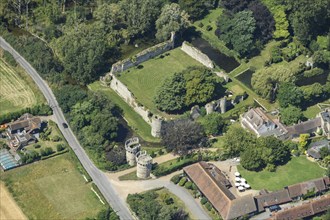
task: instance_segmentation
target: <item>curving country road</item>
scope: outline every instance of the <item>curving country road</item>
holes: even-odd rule
[[[49,105],[53,110],[55,122],[59,125],[59,128],[70,146],[73,150],[83,166],[99,189],[107,201],[121,219],[126,220],[135,219],[130,212],[123,196],[118,194],[118,191],[114,188],[113,184],[117,184],[112,180],[109,180],[108,176],[96,167],[89,158],[84,150],[81,146],[70,128],[64,128],[61,123],[67,123],[63,114],[52,91],[45,80],[44,81],[32,66],[0,36],[0,47],[12,54],[15,59],[27,73],[31,76],[47,100]],[[188,192],[169,181],[156,180],[145,181],[149,188],[165,187],[167,188],[181,199],[197,220],[209,220],[210,218],[207,214]],[[125,185],[124,183],[116,183],[118,184]],[[135,183],[129,183],[132,184],[139,184]]]
[[[15,59],[26,71],[30,75],[37,85],[47,100],[54,113],[54,117],[60,129],[71,148],[72,148],[83,166],[98,187],[101,192],[113,209],[116,211],[120,218],[125,220],[134,219],[129,210],[125,202],[116,192],[109,181],[106,175],[95,166],[89,158],[84,150],[81,146],[70,128],[70,127],[65,129],[62,125],[62,123],[67,123],[61,109],[58,105],[57,101],[52,91],[49,87],[47,83],[43,80],[32,66],[17,52],[0,36],[0,47],[12,54]]]

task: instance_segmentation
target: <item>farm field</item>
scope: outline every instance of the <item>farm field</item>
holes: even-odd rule
[[[160,111],[159,112],[153,102],[153,99],[156,93],[159,86],[161,86],[164,81],[167,77],[172,75],[176,72],[180,72],[190,66],[201,66],[201,64],[183,52],[179,47],[175,49],[163,54],[164,58],[157,57],[141,64],[142,68],[135,67],[131,68],[120,74],[121,76],[119,77],[120,81],[124,83],[136,97],[137,101],[151,110],[151,112],[159,114],[166,117],[170,116]],[[168,56],[165,54],[169,54]]]
[[[31,107],[39,103],[44,102],[44,98],[30,77],[19,67],[14,68],[10,66],[1,58],[0,59],[0,115],[20,110],[24,108]]]
[[[1,181],[0,186],[0,219],[3,220],[8,219],[23,220],[27,219],[17,204],[8,191],[3,183]]]
[[[1,180],[4,181],[9,190],[18,204],[29,219],[82,219],[95,217],[100,210],[107,208],[99,200],[91,189],[91,183],[86,183],[84,178],[79,172],[76,165],[73,161],[71,154],[62,155],[9,171],[1,175]]]
[[[292,157],[291,161],[286,164],[282,166],[279,166],[275,172],[270,172],[265,170],[258,172],[250,171],[246,170],[241,166],[237,167],[243,178],[245,178],[250,185],[252,189],[260,190],[265,189],[272,191],[281,189],[286,186],[309,180],[321,177],[325,174],[325,170],[321,168],[314,162],[309,161],[304,155],[299,157]]]

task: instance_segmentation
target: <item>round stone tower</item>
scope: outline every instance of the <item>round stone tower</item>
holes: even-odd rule
[[[137,154],[136,158],[137,164],[137,176],[138,178],[142,178],[144,179],[149,177],[150,175],[151,170],[152,166],[152,157],[149,155],[148,155],[146,151],[141,151]]]
[[[220,109],[222,114],[226,112],[226,101],[227,103],[226,97],[225,97],[221,99],[220,102]]]
[[[127,163],[131,166],[135,166],[136,162],[136,155],[140,150],[141,145],[139,143],[139,139],[136,137],[134,137],[127,140],[126,139],[125,145],[126,155],[126,159]]]
[[[151,129],[151,135],[154,137],[160,137],[162,124],[163,120],[162,118],[156,116],[152,118]]]
[[[214,113],[214,104],[212,103],[208,103],[205,105],[206,113],[207,115],[212,113],[213,111]]]

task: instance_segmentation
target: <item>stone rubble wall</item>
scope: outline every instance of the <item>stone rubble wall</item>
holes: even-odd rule
[[[117,62],[117,63],[113,64],[111,70],[110,74],[115,74],[119,72],[122,72],[130,68],[138,65],[165,52],[174,49],[175,33],[173,32],[172,31],[170,40],[161,43],[146,49],[132,57]]]
[[[214,68],[214,65],[212,61],[207,55],[203,53],[198,49],[194,47],[187,42],[183,42],[182,47],[181,45],[181,50],[185,52],[188,55],[194,59],[201,63],[205,66],[212,69]]]
[[[144,107],[139,105],[136,100],[134,96],[129,90],[121,81],[117,79],[115,75],[111,75],[112,78],[110,84],[110,88],[112,88],[118,95],[122,97],[124,101],[134,109],[134,111],[138,113],[147,123],[151,125],[152,123],[152,121],[150,117],[148,117],[150,114],[149,110]]]

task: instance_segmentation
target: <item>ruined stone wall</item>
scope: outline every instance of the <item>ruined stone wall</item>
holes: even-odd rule
[[[151,125],[152,122],[150,116],[149,118],[150,113],[148,109],[145,108],[145,107],[138,104],[134,96],[124,84],[113,75],[112,76],[111,74],[112,78],[110,85],[110,89],[111,87],[118,95],[122,97],[124,101],[132,107],[147,123]]]
[[[175,35],[174,31],[173,33],[172,31],[170,40],[163,42],[152,47],[146,49],[132,57],[119,61],[116,63],[112,65],[111,72],[113,74],[115,74],[119,72],[122,72],[134,66],[136,66],[144,62],[161,54],[174,48]]]
[[[182,47],[181,45],[181,50],[182,50],[191,57],[201,63],[205,66],[209,68],[214,68],[214,65],[212,61],[207,55],[203,53],[198,49],[194,47],[187,42],[183,42]]]

